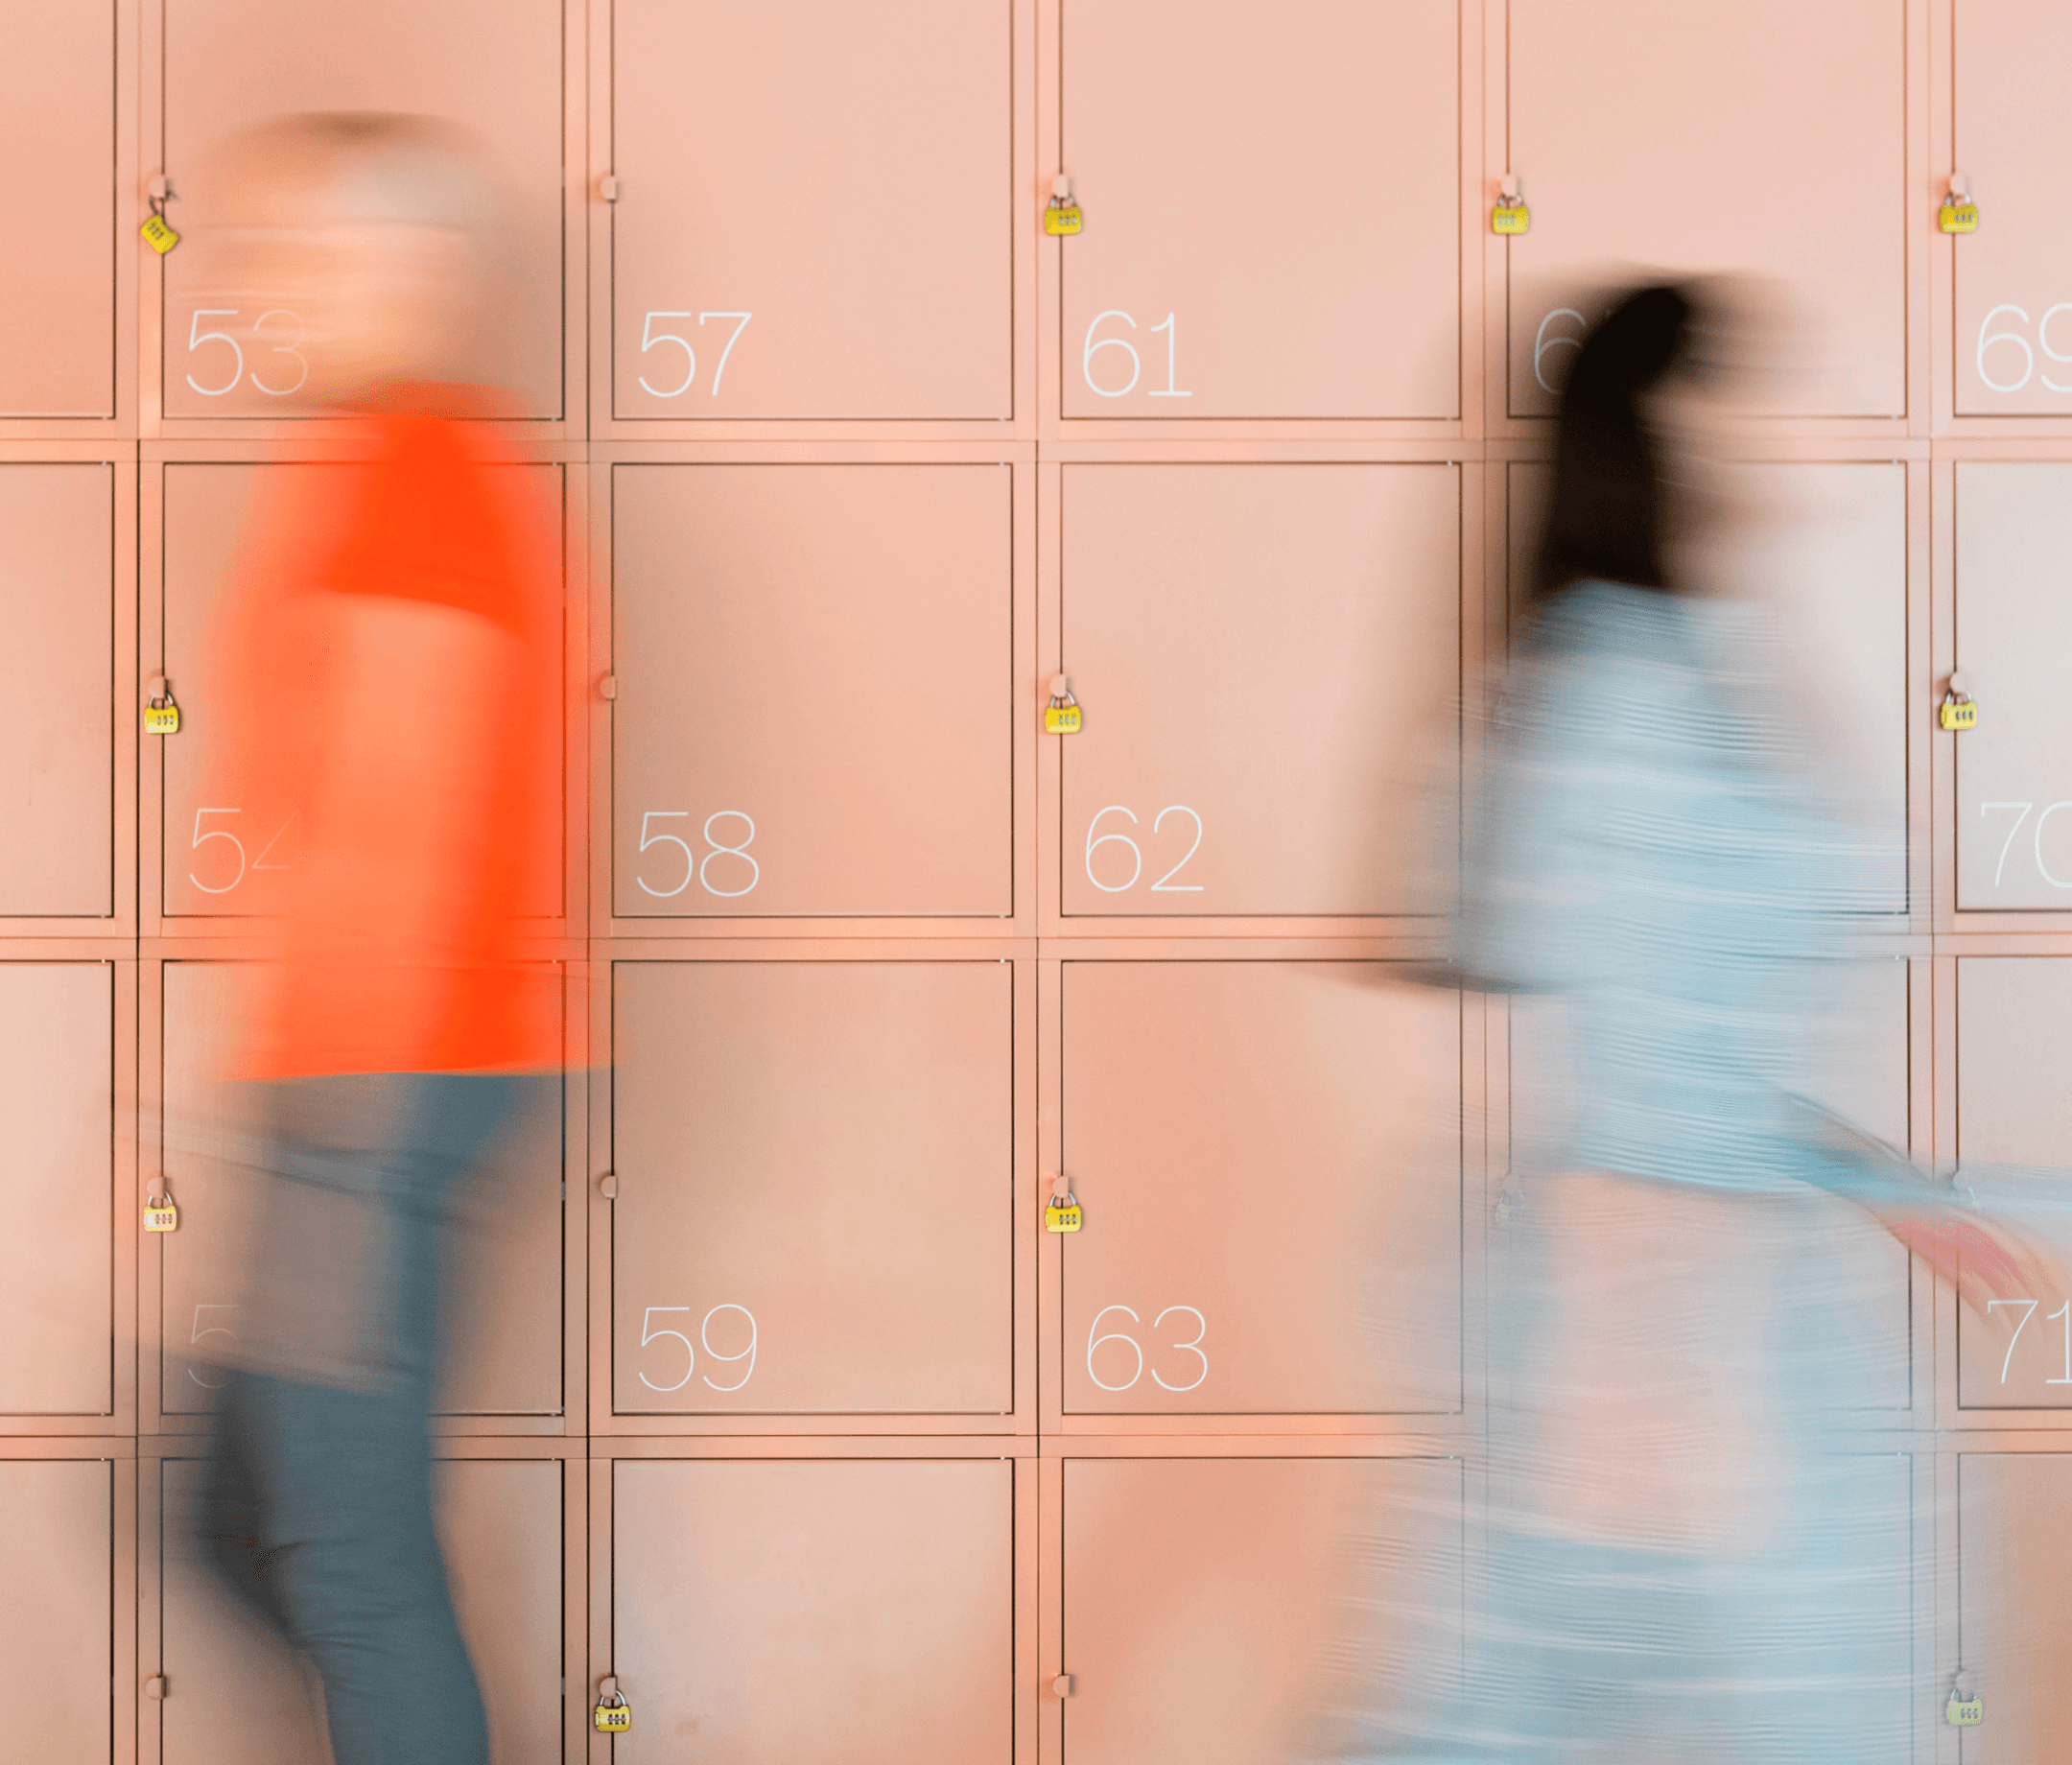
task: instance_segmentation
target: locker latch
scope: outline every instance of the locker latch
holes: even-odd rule
[[[1520,178],[1515,174],[1506,174],[1500,180],[1498,200],[1492,213],[1492,227],[1494,232],[1503,235],[1518,235],[1529,232],[1530,211],[1522,197]]]
[[[1050,696],[1045,712],[1044,726],[1046,733],[1062,735],[1078,733],[1082,725],[1082,714],[1071,691],[1070,680],[1066,674],[1054,674],[1049,684]]]
[[[1960,731],[1976,727],[1978,708],[1966,690],[1963,674],[1953,671],[1949,678],[1947,691],[1939,710],[1939,726],[1947,731]]]
[[[1939,214],[1940,230],[1946,234],[1966,234],[1976,231],[1979,224],[1978,209],[1971,196],[1967,173],[1953,172],[1949,179],[1948,189]]]
[[[1060,1700],[1068,1699],[1073,1695],[1074,1687],[1073,1675],[1060,1673],[1049,1681],[1048,1688],[1051,1696]]]
[[[1083,228],[1083,212],[1071,194],[1071,180],[1069,175],[1060,172],[1052,178],[1050,198],[1045,213],[1045,230],[1048,236],[1061,237],[1077,235]]]
[[[1968,1674],[1960,1669],[1944,1707],[1945,1722],[1952,1727],[1977,1726],[1983,1719],[1983,1699],[1972,1684]]]
[[[1045,1224],[1047,1232],[1063,1234],[1079,1232],[1083,1225],[1083,1210],[1071,1189],[1069,1178],[1062,1172],[1052,1177],[1051,1195],[1045,1208]]]
[[[172,694],[169,679],[162,675],[153,675],[149,685],[150,694],[144,718],[145,733],[168,736],[177,733],[180,725],[180,711]]]
[[[594,1725],[599,1731],[616,1733],[630,1730],[630,1708],[620,1689],[615,1676],[606,1676],[600,1683],[599,1700],[594,1711]]]
[[[168,1696],[169,1683],[166,1675],[158,1674],[150,1677],[144,1682],[143,1694],[147,1700],[162,1701]]]
[[[146,1233],[171,1233],[178,1228],[178,1210],[168,1187],[160,1180],[153,1183],[145,1202],[143,1212],[143,1226]]]
[[[174,193],[169,179],[161,173],[153,176],[148,184],[148,197],[151,212],[149,217],[139,229],[142,236],[161,257],[177,246],[180,237],[165,220],[166,202]]]

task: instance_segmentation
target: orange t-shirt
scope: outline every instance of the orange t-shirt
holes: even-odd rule
[[[379,1071],[454,1071],[553,1067],[561,1057],[559,986],[539,946],[561,910],[562,594],[555,524],[534,480],[487,426],[419,413],[371,416],[354,463],[299,470],[260,513],[230,598],[221,637],[224,796],[297,829],[286,880],[290,904],[236,1070],[248,1078]]]

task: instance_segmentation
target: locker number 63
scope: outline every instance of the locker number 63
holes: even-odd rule
[[[1144,1350],[1130,1333],[1118,1330],[1102,1333],[1102,1324],[1114,1314],[1120,1314],[1134,1325],[1140,1324],[1139,1314],[1125,1305],[1111,1305],[1096,1314],[1089,1330],[1087,1360],[1089,1377],[1101,1390],[1115,1392],[1128,1390],[1146,1371]],[[1175,1352],[1195,1356],[1200,1368],[1187,1382],[1167,1382],[1155,1367],[1150,1374],[1157,1385],[1169,1392],[1192,1391],[1206,1379],[1210,1360],[1200,1345],[1206,1336],[1206,1319],[1198,1309],[1186,1306],[1170,1306],[1155,1317],[1152,1330],[1161,1330],[1166,1319],[1177,1315],[1192,1321],[1196,1329],[1190,1338],[1166,1345]],[[1105,1369],[1120,1373],[1119,1348],[1110,1348],[1106,1355],[1099,1355],[1104,1346],[1113,1344],[1129,1347],[1134,1358],[1128,1377],[1116,1383],[1103,1379],[1095,1362],[1098,1354]]]

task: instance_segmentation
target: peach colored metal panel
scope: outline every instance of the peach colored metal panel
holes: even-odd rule
[[[2072,1493],[2072,1458],[2062,1453],[1967,1452],[1958,1456],[1958,1661],[1967,1688],[1982,1698],[1984,1721],[1963,1731],[1961,1765],[2041,1765],[2060,1756],[2072,1720],[2072,1634],[2062,1621],[2062,1590],[2072,1570],[2072,1534],[2063,1521]],[[1938,1704],[1948,1696],[1949,1683],[1936,1686]]]
[[[611,1663],[632,1711],[631,1744],[666,1757],[693,1735],[700,1765],[843,1765],[859,1759],[899,1759],[916,1765],[1006,1765],[1013,1753],[1013,1467],[1007,1461],[620,1461],[613,1469]]]
[[[254,1088],[226,1078],[252,971],[235,963],[181,961],[164,967],[163,1173],[180,1212],[178,1228],[162,1237],[159,1377],[163,1414],[206,1414],[223,1378],[222,1361],[263,1350],[241,1334],[247,1259],[262,1253],[255,1236],[262,1200],[256,1177],[237,1157],[239,1138],[261,1130],[263,1100]],[[561,1154],[557,1098],[540,1098],[541,1113],[514,1133],[455,1201],[456,1225],[445,1286],[450,1312],[437,1410],[450,1414],[552,1414],[561,1409]]]
[[[114,1038],[112,968],[98,962],[0,964],[0,1122],[7,1123],[9,1152],[0,1162],[0,1214],[9,1222],[0,1239],[0,1414],[109,1414],[113,1408],[112,1141],[114,1134]]]
[[[1954,7],[1954,169],[1966,175],[1980,216],[1976,232],[1955,237],[1955,411],[1960,414],[2072,413],[2072,280],[2057,237],[2059,170],[2072,150],[2072,127],[2063,106],[2057,76],[2072,56],[2072,12],[2046,3],[2009,4],[2007,0],[1956,0]]]
[[[1065,1173],[1085,1213],[1083,1230],[1064,1236],[1062,1343],[1065,1411],[1123,1414],[1451,1411],[1461,1402],[1460,1021],[1456,994],[1391,984],[1385,963],[1067,962],[1063,979],[1063,1145]]]
[[[1957,464],[1956,571],[1956,664],[1977,707],[1976,726],[1953,736],[1956,757],[1957,907],[1961,908],[2072,908],[2072,701],[2065,695],[2060,659],[2072,642],[2072,605],[2060,591],[2062,536],[2072,517],[2072,463],[1966,460]]]
[[[1508,239],[1509,411],[1515,415],[1547,413],[1584,317],[1598,317],[1594,288],[1637,274],[1734,272],[1769,281],[1787,353],[1771,395],[1782,415],[1895,416],[1905,412],[1906,10],[1891,0],[1838,0],[1812,10],[1786,0],[1752,0],[1731,7],[1665,8],[1647,0],[1514,0],[1508,11],[1509,167],[1494,166],[1482,224],[1495,201],[1494,176],[1507,169],[1521,179],[1531,231]]]
[[[1009,0],[907,0],[861,9],[780,0],[752,5],[622,0],[613,8],[612,171],[622,182],[612,212],[614,410],[621,418],[808,417],[1006,418],[1011,415],[1011,224],[1027,215],[1010,188],[1012,71]]]
[[[0,914],[105,916],[113,912],[114,657],[113,470],[102,463],[7,463],[0,468]]]
[[[46,1765],[108,1765],[113,1753],[109,1682],[117,1667],[110,1649],[117,1619],[113,1604],[113,1466],[106,1460],[31,1459],[0,1462],[0,1587],[9,1590],[0,1610],[0,1730],[8,1757]]]
[[[1062,8],[1061,156],[1084,217],[1083,231],[1062,241],[1062,412],[1069,417],[1455,417],[1459,412],[1459,24],[1454,0],[1325,0],[1293,8],[1242,5],[1177,10],[1164,0],[1072,0]]]
[[[1064,1466],[1063,1663],[1074,1685],[1063,1710],[1065,1765],[1250,1765],[1262,1758],[1301,1755],[1330,1687],[1326,1661],[1367,1669],[1371,1682],[1351,1687],[1369,1708],[1390,1680],[1387,1661],[1442,1659],[1447,1636],[1458,1642],[1461,1622],[1462,1474],[1458,1460],[1256,1459],[1069,1459]]]
[[[552,1461],[439,1461],[434,1471],[439,1527],[457,1615],[489,1711],[493,1757],[517,1765],[545,1765],[561,1759],[561,1469]],[[200,1459],[167,1459],[161,1470],[161,1667],[168,1684],[161,1714],[161,1765],[329,1765],[321,1689],[312,1667],[229,1601],[202,1555],[191,1524],[205,1471]]]
[[[219,270],[211,253],[210,153],[227,135],[263,118],[294,111],[372,109],[434,114],[460,124],[482,141],[503,181],[508,247],[495,356],[525,417],[561,415],[563,221],[562,7],[554,0],[485,0],[426,8],[404,0],[310,0],[287,11],[244,0],[166,0],[164,163],[177,195],[168,217],[187,237],[165,257],[163,399],[168,417],[278,417],[305,414],[295,394],[306,370],[297,318],[263,290]]]
[[[614,968],[613,1259],[614,1407],[622,1413],[1002,1412],[1012,1410],[1012,970],[1005,962],[619,962]]]
[[[624,916],[954,914],[1006,916],[1012,912],[1010,473],[991,465],[766,465],[621,466],[614,472],[614,911]]]
[[[1964,1164],[2063,1166],[2072,1163],[2072,1097],[2061,1078],[2072,1053],[2072,964],[2061,957],[1962,957],[1957,964],[1957,1150],[1961,1170]],[[1998,1304],[1986,1318],[1966,1306],[1958,1312],[1958,1391],[1963,1408],[2072,1407],[2072,1313],[2064,1310],[2072,1292],[1994,1292]]]
[[[1458,470],[1443,465],[1121,464],[1067,466],[1063,478],[1062,658],[1084,725],[1059,741],[1062,772],[1062,900],[1068,915],[1430,913],[1447,900],[1457,793],[1460,517]]]
[[[114,412],[115,248],[112,231],[115,189],[116,7],[108,2],[53,6],[34,0],[10,0],[0,11],[0,163],[10,168],[10,254],[23,271],[0,279],[0,417],[111,416]]]

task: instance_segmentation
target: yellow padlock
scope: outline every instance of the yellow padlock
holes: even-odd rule
[[[1520,181],[1517,175],[1507,174],[1500,180],[1498,200],[1492,212],[1492,229],[1498,235],[1519,235],[1530,231],[1530,211],[1522,197]]]
[[[1052,677],[1050,684],[1050,699],[1045,710],[1044,729],[1047,734],[1065,735],[1078,733],[1082,726],[1082,714],[1071,691],[1069,678],[1061,673]]]
[[[1983,1721],[1983,1698],[1975,1694],[1966,1698],[1959,1689],[1953,1689],[1945,1705],[1945,1722],[1952,1727],[1977,1726]]]
[[[613,1733],[629,1731],[631,1723],[630,1707],[618,1688],[616,1678],[607,1678],[601,1683],[600,1698],[594,1711],[594,1725],[598,1731]]]
[[[1049,201],[1045,212],[1045,230],[1048,236],[1062,237],[1076,235],[1083,229],[1083,216],[1081,208],[1071,195],[1071,181],[1069,175],[1061,173],[1053,176]]]
[[[154,676],[154,681],[163,690],[150,697],[144,716],[145,733],[167,736],[177,733],[180,726],[180,711],[171,693],[170,681],[161,676]]]
[[[180,236],[164,219],[164,200],[153,197],[151,200],[152,213],[139,229],[142,238],[162,257],[178,244]]]
[[[1939,708],[1939,723],[1942,729],[1950,731],[1967,730],[1977,726],[1978,708],[1965,689],[1962,674],[1952,673],[1945,696]]]
[[[1945,234],[1968,234],[1976,231],[1979,224],[1979,212],[1969,191],[1967,176],[1962,173],[1952,174],[1948,189],[1939,213],[1939,229]]]
[[[1048,1232],[1060,1234],[1080,1232],[1083,1225],[1083,1210],[1062,1175],[1053,1180],[1051,1196],[1045,1209],[1045,1225]]]
[[[155,1190],[147,1197],[143,1212],[144,1229],[147,1233],[168,1233],[177,1230],[178,1210],[169,1190],[161,1191]]]

